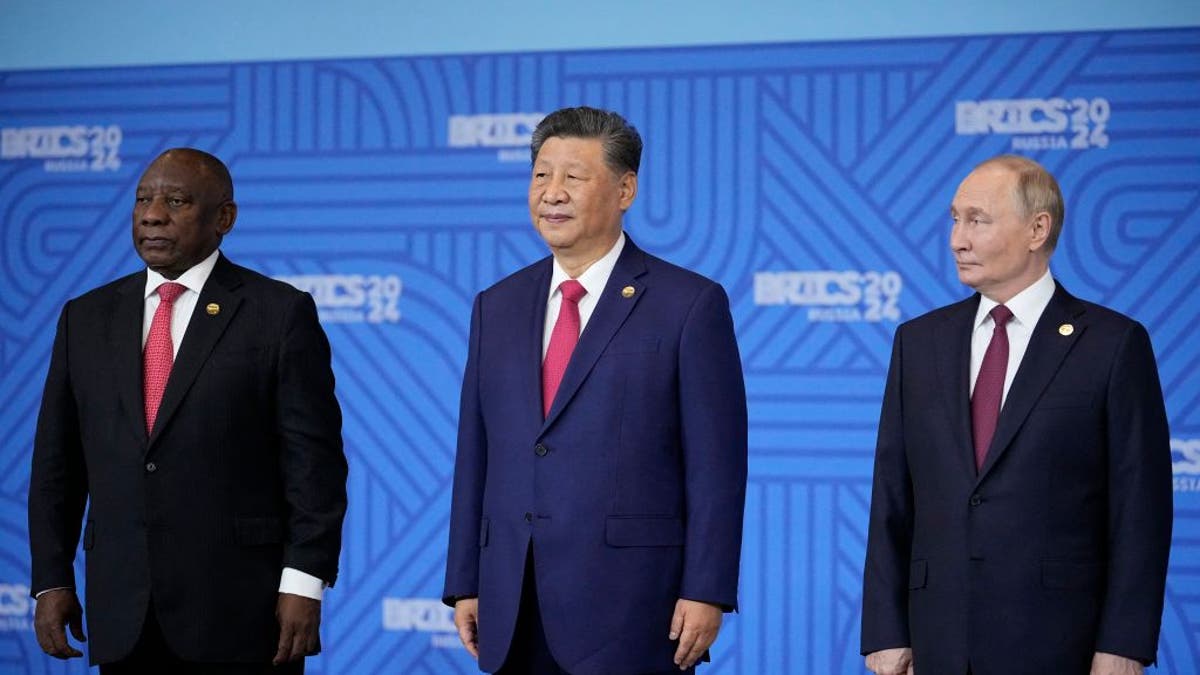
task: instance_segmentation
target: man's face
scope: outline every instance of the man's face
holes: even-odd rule
[[[623,214],[633,202],[637,188],[637,176],[632,170],[617,176],[605,162],[603,141],[593,138],[551,137],[542,144],[534,163],[529,190],[529,209],[534,226],[555,254],[590,263],[604,255],[616,241],[621,231]]]
[[[1003,303],[1037,280],[1046,270],[1047,256],[1043,252],[1047,228],[1039,214],[1023,215],[1018,202],[1015,173],[1001,166],[986,165],[974,171],[961,183],[951,205],[952,227],[950,243],[956,262],[960,281],[992,299]],[[1048,214],[1040,214],[1047,220]]]
[[[138,184],[132,218],[132,232],[135,249],[147,266],[171,280],[209,256],[219,246],[222,236],[232,230],[236,209],[215,178],[198,159],[185,153],[175,152],[158,157],[146,171]]]

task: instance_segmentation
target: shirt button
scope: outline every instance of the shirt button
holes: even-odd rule
[[[547,447],[540,443],[535,446],[534,450],[535,454],[539,457],[543,457],[547,455],[549,451]]]
[[[981,497],[977,494],[972,495],[969,501],[970,506],[975,507],[981,505],[983,501]]]
[[[145,468],[148,473],[152,473],[156,471],[157,467],[155,463],[150,462],[146,464]]]

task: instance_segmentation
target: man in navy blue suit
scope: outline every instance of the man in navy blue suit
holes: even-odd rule
[[[544,118],[533,134],[529,204],[532,221],[553,255],[509,276],[476,296],[462,394],[444,601],[455,607],[455,621],[464,644],[487,672],[603,674],[676,672],[693,668],[717,637],[723,613],[736,607],[747,454],[745,391],[727,296],[719,284],[642,252],[622,230],[623,216],[636,197],[642,143],[637,131],[616,113],[581,107],[560,110]]]
[[[1041,165],[1010,154],[983,162],[963,181],[953,199],[950,242],[961,282],[979,291],[971,297],[905,323],[897,329],[879,426],[865,573],[861,648],[868,668],[879,675],[1000,675],[1136,674],[1155,659],[1162,612],[1172,518],[1171,465],[1168,428],[1155,361],[1146,329],[1126,316],[1073,297],[1051,277],[1048,263],[1062,228],[1064,209],[1059,185]]]

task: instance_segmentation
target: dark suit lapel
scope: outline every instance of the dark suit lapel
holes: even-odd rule
[[[637,278],[645,274],[645,255],[627,236],[625,246],[588,322],[574,350],[550,411],[545,421],[546,428],[552,423],[575,394],[592,369],[600,355],[643,295],[646,286]],[[626,287],[633,287],[632,297],[626,297],[622,291]]]
[[[1031,335],[1030,342],[1010,388],[998,420],[997,428],[979,476],[981,481],[1005,452],[1044,390],[1059,369],[1070,350],[1086,329],[1086,324],[1082,321],[1083,305],[1056,283],[1057,288]],[[1073,328],[1069,335],[1062,335],[1060,327],[1069,323]]]
[[[537,274],[533,276],[534,282],[532,288],[528,290],[532,301],[528,305],[532,310],[530,314],[520,318],[529,328],[529,338],[526,343],[526,353],[521,357],[529,366],[519,370],[523,381],[518,383],[516,391],[523,392],[527,402],[524,407],[529,410],[538,427],[542,426],[543,412],[541,374],[543,345],[550,281],[553,269],[552,258],[547,258]]]
[[[110,332],[114,360],[117,395],[128,422],[133,425],[136,439],[146,436],[142,348],[142,331],[145,296],[146,272],[134,275],[120,287]]]
[[[171,371],[149,441],[147,450],[152,446],[177,409],[215,345],[236,313],[242,301],[236,290],[242,282],[232,264],[221,254],[198,299]],[[216,314],[209,314],[206,308],[209,304],[215,304],[220,308]]]
[[[970,394],[970,347],[975,315],[979,305],[979,294],[954,306],[944,321],[944,326],[936,334],[936,358],[939,388],[943,395],[951,430],[955,460],[966,474],[973,476],[975,472],[974,454],[971,427]]]

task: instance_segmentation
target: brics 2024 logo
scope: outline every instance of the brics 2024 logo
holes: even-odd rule
[[[31,618],[36,604],[30,596],[29,586],[18,583],[0,583],[0,632],[27,631],[32,630]]]
[[[1098,97],[1090,99],[1078,98],[1054,98],[1003,99],[974,101],[957,101],[955,112],[956,135],[1008,134],[1013,136],[1011,150],[1016,151],[1056,149],[1072,149],[1107,148],[1109,141],[1106,131],[1111,114],[1111,107],[1107,99]]]
[[[830,271],[766,271],[756,273],[754,279],[754,303],[761,306],[792,305],[808,307],[808,320],[814,322],[863,322],[898,321],[900,317],[899,301],[904,279],[895,271]]]
[[[331,274],[327,275],[301,275],[279,276],[275,278],[312,295],[317,306],[322,323],[364,323],[377,324],[398,322],[400,318],[398,303],[403,290],[403,283],[398,275]]]
[[[121,165],[119,151],[123,136],[121,128],[115,125],[101,126],[66,125],[62,126],[37,126],[0,129],[0,160],[41,159],[45,171],[58,173],[73,172],[93,172],[116,171]]]
[[[431,646],[437,648],[457,648],[461,646],[453,620],[453,609],[447,606],[437,599],[423,598],[406,598],[384,597],[382,601],[382,628],[387,631],[430,633]]]
[[[1173,481],[1175,492],[1200,492],[1200,438],[1190,439],[1171,438],[1170,443],[1172,457]]]
[[[508,162],[528,161],[531,136],[538,123],[544,118],[545,114],[538,112],[510,113],[463,115],[451,115],[448,120],[448,146],[452,148],[497,148],[497,161]]]

